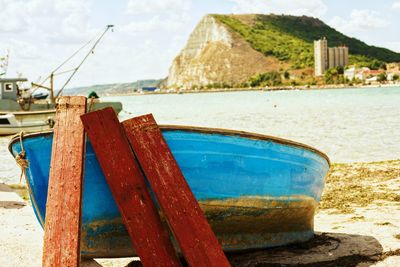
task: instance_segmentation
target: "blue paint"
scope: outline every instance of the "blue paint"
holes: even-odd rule
[[[235,135],[228,135],[182,130],[163,130],[163,134],[168,144],[197,200],[238,198],[248,196],[288,197],[287,201],[295,200],[297,196],[305,196],[319,201],[322,191],[326,174],[329,168],[328,160],[312,150],[288,144],[283,144],[270,140],[257,140]],[[95,241],[96,235],[103,234],[112,228],[118,237],[110,238],[109,242],[121,245],[121,242],[127,246],[126,250],[131,254],[130,243],[125,230],[120,223],[105,225],[95,230],[87,228],[90,223],[100,221],[120,220],[120,215],[93,151],[92,147],[88,140],[86,151],[82,219],[83,228],[88,238],[83,246],[95,250],[91,252],[82,252],[96,257],[96,246]],[[27,178],[31,190],[35,211],[39,218],[44,218],[48,184],[52,142],[52,134],[42,134],[24,138],[24,145],[29,165],[27,172]],[[20,152],[20,142],[14,142],[11,147],[14,156]],[[304,232],[299,232],[298,236],[312,236],[312,228]],[[287,243],[297,239],[287,238]],[[289,236],[297,234],[291,232]]]

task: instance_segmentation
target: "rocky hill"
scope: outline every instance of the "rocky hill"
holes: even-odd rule
[[[69,88],[64,91],[64,95],[83,95],[87,96],[90,92],[94,91],[100,96],[114,95],[123,94],[127,94],[135,92],[139,89],[145,87],[157,87],[161,84],[162,80],[161,79],[157,80],[140,80],[130,83],[123,83],[107,84],[95,85],[83,87]]]
[[[348,45],[350,54],[350,64],[355,64],[365,66],[371,65],[376,66],[385,62],[400,62],[400,54],[384,48],[370,46],[359,40],[347,36],[330,27],[318,19],[304,16],[274,15],[253,15],[207,15],[199,23],[190,36],[185,47],[172,63],[166,83],[167,87],[189,88],[204,87],[240,87],[247,84],[258,75],[262,75],[266,79],[272,76],[281,77],[300,77],[304,80],[312,79],[314,61],[313,56],[313,41],[323,37],[328,38],[329,46]]]

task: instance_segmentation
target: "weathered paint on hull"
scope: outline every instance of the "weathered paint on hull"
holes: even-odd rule
[[[329,162],[325,155],[309,147],[279,139],[237,132],[177,127],[165,127],[163,134],[187,180],[224,249],[230,251],[276,246],[309,240],[313,235],[313,216],[323,188],[325,176],[329,168]],[[83,202],[82,235],[82,254],[86,257],[114,257],[135,255],[118,211],[89,142],[86,154]],[[34,207],[40,222],[44,220],[52,136],[48,134],[29,137],[24,141],[26,153],[30,164],[27,173]],[[19,152],[20,146],[16,140],[10,144],[14,155]]]
[[[313,237],[313,222],[314,214],[317,203],[314,199],[308,198],[295,200],[294,198],[290,201],[284,198],[266,199],[260,203],[260,197],[244,197],[246,198],[231,199],[238,204],[231,205],[231,200],[224,201],[218,200],[200,201],[200,206],[204,212],[221,245],[225,251],[238,251],[246,249],[252,249],[279,246],[290,243],[307,241]],[[87,257],[109,257],[112,251],[114,257],[124,257],[135,255],[135,252],[131,245],[131,242],[120,217],[109,220],[101,220],[83,225],[82,238],[83,242],[82,253]],[[241,203],[242,199],[246,202],[245,206]]]

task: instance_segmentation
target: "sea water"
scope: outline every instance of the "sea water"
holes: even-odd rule
[[[385,87],[380,88],[312,90],[230,92],[185,94],[145,95],[104,97],[102,101],[122,101],[124,109],[120,114],[121,119],[152,113],[160,124],[188,125],[230,129],[247,131],[286,138],[313,146],[327,154],[333,162],[359,162],[376,161],[400,158],[400,87]],[[7,147],[10,137],[2,137],[0,141],[0,182],[18,182],[19,176],[19,170],[13,159],[8,153]]]

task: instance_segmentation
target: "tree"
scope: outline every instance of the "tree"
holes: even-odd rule
[[[384,63],[378,60],[374,59],[375,60],[372,60],[368,66],[370,69],[374,70],[378,70]]]
[[[7,52],[5,56],[0,56],[0,77],[6,74],[7,72],[9,56],[9,52],[7,49]]]
[[[251,86],[251,87],[266,86],[274,86],[282,84],[281,77],[281,75],[276,71],[272,71],[270,72],[269,72],[258,74],[250,78],[249,82]]]
[[[284,77],[285,79],[289,79],[290,77],[290,75],[288,71],[286,70],[284,73]]]
[[[335,78],[338,74],[338,72],[336,68],[331,68],[327,70],[324,75],[325,82],[328,84],[330,84],[334,83]]]
[[[387,80],[387,76],[386,73],[380,73],[379,75],[378,73],[377,80],[377,81],[382,82]]]
[[[394,74],[393,77],[393,81],[396,81],[400,79],[398,78],[400,78],[398,74]]]
[[[336,69],[337,73],[340,74],[344,74],[344,67],[342,66],[337,66]]]

